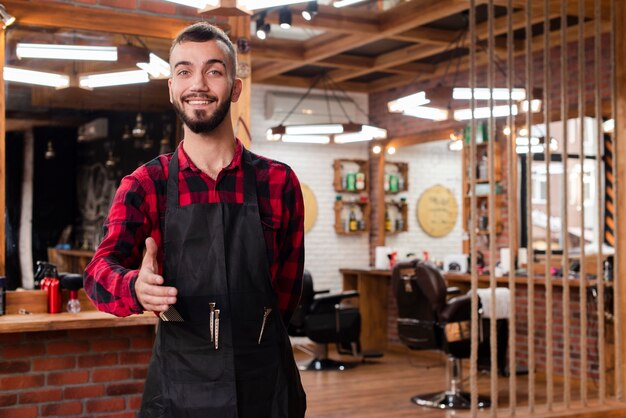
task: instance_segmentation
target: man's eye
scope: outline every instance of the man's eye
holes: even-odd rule
[[[213,75],[221,75],[221,71],[217,70],[210,70],[209,69],[208,74]]]
[[[189,74],[189,71],[187,70],[182,70],[178,72],[178,75],[183,76],[185,76]]]

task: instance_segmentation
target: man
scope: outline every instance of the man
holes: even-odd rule
[[[171,77],[169,81],[170,100],[184,125],[184,140],[173,154],[161,155],[122,180],[105,225],[105,236],[85,274],[85,290],[99,309],[120,316],[149,311],[162,313],[145,386],[140,417],[212,417],[219,418],[304,417],[305,398],[285,328],[300,298],[304,257],[303,242],[303,202],[298,179],[288,166],[252,154],[234,137],[229,104],[238,100],[242,87],[241,79],[236,79],[236,55],[232,44],[223,31],[206,23],[197,23],[183,30],[174,41],[170,53]],[[140,256],[145,241],[145,255]]]

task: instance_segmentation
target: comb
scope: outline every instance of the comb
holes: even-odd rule
[[[181,316],[178,311],[173,307],[175,306],[170,306],[168,310],[163,312],[159,312],[159,316],[163,321],[174,322],[184,322],[183,318]]]

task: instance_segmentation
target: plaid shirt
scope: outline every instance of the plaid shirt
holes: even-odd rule
[[[142,260],[145,239],[149,236],[154,238],[158,247],[159,270],[162,275],[163,245],[162,225],[165,217],[168,167],[172,154],[158,156],[123,179],[115,196],[107,219],[104,225],[104,238],[85,271],[84,286],[86,293],[99,310],[120,316],[144,312],[134,293],[134,286]],[[272,281],[283,318],[287,323],[298,304],[301,292],[304,260],[304,232],[303,228],[304,208],[300,184],[295,174],[287,165],[252,154],[252,161],[257,181],[258,202]],[[197,203],[244,203],[242,157],[243,145],[237,140],[235,155],[231,163],[220,172],[215,181],[197,168],[185,153],[182,146],[178,147],[179,167],[179,199],[181,206]]]

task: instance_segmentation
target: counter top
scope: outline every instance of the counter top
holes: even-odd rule
[[[101,312],[92,310],[78,313],[69,313],[65,312],[56,314],[39,313],[27,314],[13,314],[0,316],[0,334],[5,333],[42,331],[76,329],[99,328],[119,327],[156,324],[158,319],[154,313],[150,312],[145,312],[139,315],[134,315],[122,318]]]
[[[383,270],[371,268],[339,268],[340,274],[355,275],[363,274],[375,276],[388,277],[390,278],[392,273],[391,270]],[[457,273],[449,273],[442,272],[443,277],[450,282],[464,282],[471,283],[471,275],[466,273],[465,274]],[[517,285],[528,285],[529,279],[527,276],[517,276],[513,278]],[[536,285],[540,286],[544,286],[546,282],[545,278],[539,276],[531,279],[530,281]],[[490,280],[490,275],[478,275],[478,282],[482,285],[489,284]],[[509,281],[509,276],[496,277],[496,283],[499,285],[508,285]],[[552,286],[564,287],[565,280],[561,277],[552,279]],[[570,287],[580,287],[580,280],[576,279],[571,279],[566,281]],[[596,280],[587,280],[587,286],[592,286],[596,284]],[[604,282],[607,287],[613,285],[609,282]]]

